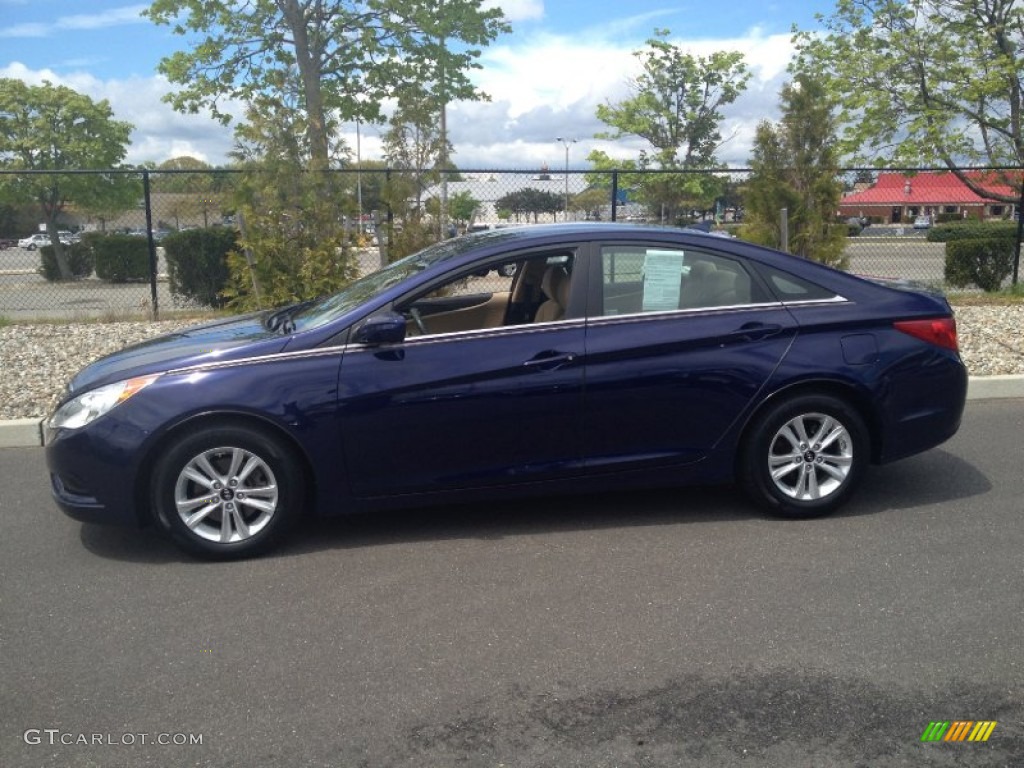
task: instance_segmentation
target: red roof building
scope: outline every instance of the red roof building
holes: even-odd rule
[[[1008,218],[1014,214],[1014,205],[977,195],[952,172],[907,174],[897,173],[880,173],[875,184],[844,197],[839,207],[841,217],[881,219],[885,223],[911,223],[919,215],[937,216],[943,214],[979,219]],[[1020,193],[991,172],[972,171],[969,176],[994,194],[1015,197]]]

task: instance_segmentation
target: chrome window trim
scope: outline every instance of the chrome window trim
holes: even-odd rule
[[[622,321],[634,322],[649,319],[664,319],[679,316],[701,315],[726,311],[748,311],[770,309],[780,309],[784,307],[782,302],[772,301],[774,302],[750,303],[704,307],[694,307],[681,309],[594,316],[589,319],[589,324],[601,324]]]
[[[570,320],[557,320],[548,322],[528,323],[471,330],[436,333],[407,337],[402,346],[415,346],[452,340],[468,340],[520,333],[524,331],[531,333],[544,333],[567,328],[585,327],[585,320],[581,318],[574,318]],[[344,348],[348,351],[372,350],[379,349],[387,345],[368,345],[355,342],[351,342]]]
[[[844,303],[849,303],[848,299],[838,294],[828,299],[814,299],[787,301],[782,302],[785,307],[794,307],[820,305],[834,305]]]

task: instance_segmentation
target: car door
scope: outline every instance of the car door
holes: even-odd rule
[[[655,243],[604,244],[594,258],[586,336],[585,446],[588,463],[593,470],[637,469],[698,461],[708,454],[755,397],[786,352],[797,330],[789,311],[768,296],[754,274],[739,258],[705,249]]]
[[[572,249],[561,249],[556,253],[533,254],[520,260],[510,286],[504,312],[494,312],[495,292],[475,298],[463,290],[480,279],[474,272],[426,295],[398,302],[395,308],[409,316],[409,336],[400,344],[376,346],[350,345],[343,356],[339,389],[341,439],[353,493],[361,498],[531,482],[581,472],[582,398],[585,323],[581,311],[549,322],[534,322],[539,306],[548,299],[539,290],[548,261],[571,266]],[[578,290],[580,307],[585,299],[582,284]]]

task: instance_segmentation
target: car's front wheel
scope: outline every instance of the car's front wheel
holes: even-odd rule
[[[191,553],[204,557],[225,559],[257,555],[276,545],[301,512],[303,500],[303,472],[292,452],[279,440],[262,431],[245,426],[211,426],[190,434],[173,444],[156,463],[153,487],[153,501],[158,520],[179,546]]]
[[[761,414],[748,430],[740,461],[740,475],[744,488],[752,498],[774,514],[784,517],[805,518],[828,514],[843,504],[851,495],[866,469],[870,451],[868,431],[859,413],[845,401],[829,395],[802,395],[782,401]]]

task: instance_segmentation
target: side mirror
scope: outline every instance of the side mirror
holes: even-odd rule
[[[406,320],[402,315],[394,312],[386,312],[367,318],[355,331],[353,335],[354,343],[373,345],[401,343],[406,339]]]

